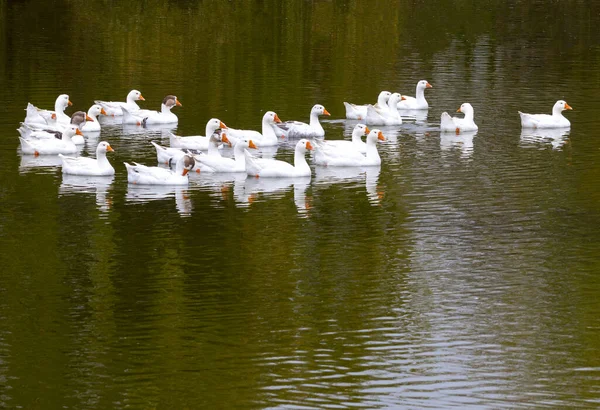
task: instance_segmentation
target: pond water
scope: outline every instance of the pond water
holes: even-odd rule
[[[254,0],[245,2],[152,0],[131,2],[44,0],[0,1],[0,347],[0,408],[444,408],[597,407],[600,403],[600,138],[600,3],[591,0],[514,2],[428,0],[407,2]],[[156,164],[153,140],[169,145],[166,130],[129,127],[105,119],[101,135],[116,151],[108,155],[116,170],[114,178],[94,179],[63,176],[56,158],[20,155],[17,129],[27,102],[51,109],[57,94],[68,93],[74,105],[67,113],[89,108],[95,99],[122,100],[131,88],[142,90],[145,108],[156,109],[166,94],[179,96],[177,135],[202,134],[207,120],[213,116],[236,128],[259,129],[263,112],[274,109],[282,120],[307,120],[312,104],[322,103],[332,115],[323,121],[327,139],[348,138],[356,121],[346,121],[343,101],[372,104],[382,89],[413,95],[418,79],[432,83],[426,94],[431,109],[397,127],[382,127],[388,141],[379,145],[383,165],[369,169],[314,168],[310,180],[279,180],[193,175],[188,188],[128,186],[123,161]],[[570,132],[522,132],[517,111],[548,113],[559,98],[572,105]],[[455,111],[464,101],[473,104],[479,132],[460,136],[439,132],[440,113]],[[283,141],[274,154],[277,159],[292,160],[292,143]],[[82,155],[93,154],[97,140],[89,140]]]

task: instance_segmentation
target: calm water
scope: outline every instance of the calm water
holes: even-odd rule
[[[416,1],[403,2],[313,1],[96,1],[42,1],[0,2],[0,330],[0,407],[101,409],[112,408],[567,408],[600,406],[600,138],[600,4],[595,1]],[[68,93],[76,109],[88,109],[94,99],[122,100],[132,87],[143,91],[145,108],[157,108],[166,93],[179,96],[179,135],[201,133],[208,118],[217,117],[232,127],[258,129],[263,112],[274,109],[282,119],[307,120],[311,105],[321,102],[333,115],[324,123],[328,139],[348,138],[354,122],[344,120],[343,102],[372,103],[381,89],[412,94],[418,79],[430,81],[428,116],[383,131],[389,140],[380,146],[381,168],[340,170],[315,168],[311,180],[271,181],[194,175],[188,188],[128,187],[122,161],[156,162],[151,140],[169,144],[163,132],[105,124],[101,137],[117,150],[109,156],[118,171],[113,179],[63,178],[55,159],[20,156],[16,131],[28,102],[51,108],[58,93]],[[570,133],[521,134],[517,110],[547,113],[558,98],[572,105]],[[441,111],[455,111],[462,102],[472,102],[480,132],[459,138],[437,132]],[[281,144],[274,156],[291,160],[291,145]],[[83,154],[96,150],[92,140]]]

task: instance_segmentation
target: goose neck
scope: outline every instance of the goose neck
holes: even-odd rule
[[[324,131],[321,124],[320,123],[319,118],[319,114],[314,112],[311,112],[310,119],[310,124],[309,122],[310,127],[315,129],[319,131],[320,132],[324,132]]]
[[[366,149],[366,158],[370,160],[375,160],[380,158],[379,155],[377,147],[377,142],[372,140],[372,139],[367,138]]]
[[[296,170],[301,171],[310,170],[310,168],[306,160],[304,153],[299,150],[295,150],[294,162],[294,166]]]

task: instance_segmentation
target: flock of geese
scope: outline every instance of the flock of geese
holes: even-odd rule
[[[429,106],[425,98],[425,90],[432,87],[427,80],[417,82],[415,97],[381,91],[375,104],[358,105],[345,102],[346,118],[360,121],[353,129],[351,140],[324,140],[325,132],[319,121],[319,116],[331,114],[321,105],[316,103],[311,110],[309,123],[294,121],[282,122],[275,112],[269,110],[263,115],[261,131],[237,129],[229,127],[215,117],[207,122],[204,135],[190,136],[177,136],[170,133],[170,147],[165,147],[153,142],[159,163],[170,167],[124,163],[129,183],[144,185],[187,185],[189,172],[206,173],[242,173],[259,178],[311,177],[311,170],[306,159],[306,152],[311,151],[314,164],[330,167],[368,167],[382,164],[376,144],[386,139],[381,130],[368,127],[401,125],[403,111],[427,110]],[[101,129],[100,116],[109,116],[122,119],[122,123],[143,126],[161,124],[176,125],[179,119],[171,110],[181,104],[175,95],[168,95],[162,101],[160,111],[141,109],[136,102],[146,100],[138,90],[131,90],[124,102],[96,101],[87,112],[77,111],[70,117],[63,111],[72,104],[67,94],[61,94],[56,100],[54,110],[40,109],[28,102],[26,116],[19,129],[21,153],[35,155],[59,155],[63,174],[93,176],[112,176],[116,172],[106,156],[113,150],[108,142],[102,141],[97,145],[96,157],[69,156],[78,152],[78,146],[85,143],[85,135],[97,136]],[[528,114],[520,112],[522,128],[570,128],[570,121],[562,115],[562,111],[572,109],[564,100],[555,103],[551,114]],[[458,110],[465,117],[453,117],[444,111],[440,119],[440,131],[458,134],[477,130],[473,106],[464,102]],[[257,148],[277,146],[282,139],[297,139],[293,164],[270,158],[260,158],[249,151]],[[225,144],[233,148],[233,157],[222,156],[222,148]]]

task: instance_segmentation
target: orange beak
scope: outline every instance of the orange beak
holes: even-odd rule
[[[144,101],[145,101],[145,99],[140,93],[139,100]]]
[[[281,121],[277,114],[275,114],[274,122],[275,121],[277,123],[281,123]]]
[[[77,128],[75,134],[78,135],[83,136],[83,133],[78,129]]]
[[[365,127],[365,134],[371,133],[370,132],[370,131],[368,127]]]
[[[52,113],[51,116],[51,118],[55,120],[57,118],[55,113]]]
[[[186,176],[189,171],[188,169],[184,169],[182,173],[182,176]]]
[[[574,109],[565,102],[565,109],[567,110],[571,110]]]
[[[459,107],[456,112],[462,112],[460,107]]]
[[[99,112],[103,115],[107,115],[106,111],[102,108],[101,107],[101,112]]]
[[[427,82],[426,87],[427,88],[432,88],[432,85],[431,84]]]
[[[406,100],[406,97],[405,96],[401,96],[401,100]]]
[[[68,106],[72,106],[73,105],[71,101],[69,99],[68,101]]]
[[[178,106],[182,106],[182,104],[178,101],[180,100],[176,100],[176,105]]]
[[[109,144],[107,147],[107,151],[114,152],[114,150]]]
[[[332,115],[325,109],[324,108],[323,114],[328,116]]]
[[[306,149],[309,150],[313,150],[313,148],[312,144],[308,141],[306,143]]]
[[[229,128],[222,122],[220,122],[220,128],[227,129],[225,128]]]
[[[380,131],[378,134],[378,140],[383,141],[385,141],[385,138],[382,132]]]
[[[248,146],[249,144],[249,148],[256,149],[257,149],[257,146],[252,142],[254,141],[250,140]]]
[[[88,115],[86,113],[86,121],[94,122],[94,119]]]
[[[230,141],[226,136],[227,135],[223,133],[221,136],[222,143],[223,142],[229,144],[230,148],[232,145]]]

